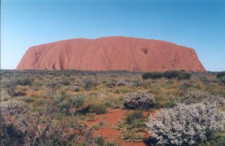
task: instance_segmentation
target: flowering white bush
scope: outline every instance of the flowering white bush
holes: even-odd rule
[[[125,98],[124,101],[124,107],[130,109],[146,109],[150,107],[154,104],[155,100],[154,96],[152,94],[148,94],[140,92],[136,92],[134,93],[126,94],[124,98]]]
[[[150,116],[148,121],[147,126],[152,137],[156,139],[158,145],[193,145],[209,139],[216,133],[224,129],[223,125],[225,121],[225,113],[218,110],[215,103],[207,104],[199,103],[195,103],[197,104],[192,104],[188,105],[184,104],[179,104],[175,107],[171,109],[165,109],[160,111],[156,113],[154,117]]]
[[[186,93],[182,98],[181,100],[183,100],[181,101],[185,103],[185,104],[189,104],[202,102],[202,101],[211,97],[211,95],[203,92],[201,91],[193,91]]]
[[[200,103],[202,102],[206,104],[210,104],[212,103],[216,104],[217,107],[220,107],[225,105],[225,99],[219,96],[215,96],[204,92],[198,91],[194,91],[190,92],[186,94],[182,97],[181,102],[185,103],[187,105],[195,103]]]
[[[22,101],[14,100],[8,100],[10,101],[1,102],[0,106],[1,108],[1,110],[16,110],[17,108],[21,108],[25,107],[26,103]]]

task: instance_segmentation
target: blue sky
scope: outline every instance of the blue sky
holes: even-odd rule
[[[30,46],[61,40],[76,38],[96,38],[106,36],[127,36],[151,39],[164,40],[195,49],[200,60],[208,71],[220,71],[225,70],[225,1],[196,1],[185,0],[175,1],[171,0],[167,1],[139,0],[103,0],[99,1],[95,0],[85,0],[81,1],[63,0],[65,1],[55,0],[2,0],[1,11],[1,69],[15,69],[23,55]]]

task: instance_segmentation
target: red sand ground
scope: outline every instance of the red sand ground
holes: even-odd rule
[[[117,142],[119,144],[123,146],[145,146],[145,143],[143,142],[130,142],[123,140],[122,135],[119,130],[115,129],[116,124],[119,122],[128,111],[123,110],[119,109],[110,109],[106,114],[96,115],[94,121],[87,122],[87,126],[88,124],[91,128],[91,126],[96,125],[101,121],[105,124],[104,125],[99,127],[99,129],[94,132],[94,136],[96,137],[101,135],[102,136],[108,140],[113,140]],[[145,112],[144,115],[147,116],[147,112]],[[146,138],[147,137],[150,135],[146,134]]]
[[[55,42],[31,47],[25,54],[21,60],[17,67],[18,70],[31,69],[38,69],[57,70],[68,69],[85,70],[98,71],[117,70],[140,71],[146,72],[151,71],[183,70],[204,72],[205,70],[198,58],[194,49],[181,46],[171,43],[163,41],[155,40],[144,39],[125,37],[102,37],[104,38],[92,39],[74,39]]]

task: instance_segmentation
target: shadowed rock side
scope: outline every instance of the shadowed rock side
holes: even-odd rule
[[[164,41],[143,39],[136,38],[122,37],[103,37],[105,38],[91,39],[77,39],[65,40],[31,47],[25,54],[20,62],[17,67],[18,70],[31,69],[36,69],[57,70],[70,69],[81,70],[98,71],[117,70],[140,71],[146,72],[149,71],[182,70],[204,72],[205,70],[198,58],[195,52],[192,48],[188,48]]]

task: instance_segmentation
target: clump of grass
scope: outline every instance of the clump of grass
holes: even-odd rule
[[[26,104],[24,101],[16,100],[8,100],[10,101],[2,102],[0,103],[0,107],[3,112],[5,109],[8,110],[14,110],[18,112],[22,109],[25,108],[26,108],[27,105]]]
[[[99,146],[105,146],[105,142],[106,143],[104,138],[101,136],[100,136],[95,139],[95,143]]]
[[[156,97],[155,109],[156,108],[171,108],[175,106],[176,106],[177,102],[177,97],[173,95],[170,94],[170,95],[166,92],[163,93]]]
[[[59,87],[59,85],[57,81],[55,80],[50,80],[50,81],[46,83],[46,86],[51,89],[55,89]]]
[[[119,94],[129,93],[131,91],[127,88],[118,88],[116,89],[115,89],[114,93]]]
[[[7,92],[11,97],[18,96],[22,96],[26,94],[25,91],[26,93],[25,89],[26,90],[28,86],[31,86],[34,80],[33,78],[27,77],[16,77],[18,78],[14,78],[8,81],[4,86],[5,87]],[[26,87],[23,87],[24,86]]]
[[[27,103],[32,103],[36,100],[34,98],[30,97],[25,97],[27,98],[23,98],[23,102],[24,101]]]
[[[126,124],[134,126],[135,124],[135,127],[138,126],[136,127],[143,126],[144,122],[143,124],[143,119],[144,117],[141,111],[135,111],[130,113],[126,116],[125,120]],[[139,124],[136,124],[137,123]]]
[[[20,89],[18,89],[17,85],[14,84],[10,85],[12,84],[7,84],[6,86],[6,90],[9,96],[12,97],[18,96],[22,96],[26,94],[24,90],[22,90],[24,89],[20,87]]]
[[[81,107],[81,106],[84,102],[84,100],[85,96],[79,95],[81,96],[76,95],[78,96],[69,96],[65,93],[67,92],[62,92],[61,94],[55,97],[53,101],[53,105],[60,111],[62,111],[67,114],[76,112],[76,109],[80,107]]]
[[[26,92],[29,88],[29,86],[22,86],[20,85],[16,87],[13,94],[15,95],[13,96],[22,96],[26,95]]]
[[[84,80],[84,89],[88,91],[97,86],[97,81],[88,79],[86,80]]]
[[[25,86],[28,85],[26,86],[31,86],[34,80],[34,78],[28,77],[22,77],[18,78],[11,80],[11,84],[13,84]]]
[[[73,86],[69,88],[71,89],[69,90],[71,90],[75,92],[79,92],[80,91],[80,87],[78,86]]]
[[[179,90],[181,90],[185,91],[193,86],[192,85],[190,82],[186,81],[182,83],[182,84],[179,88]]]
[[[26,95],[30,97],[37,98],[46,98],[47,96],[47,92],[45,90],[47,89],[41,89],[36,91],[34,90],[27,90]]]
[[[105,97],[107,98],[105,104],[106,107],[115,108],[119,108],[123,106],[123,97],[121,96],[115,96],[111,97]]]
[[[95,119],[94,115],[96,114],[93,113],[87,113],[89,114],[85,114],[87,115],[85,116],[87,121],[89,122],[90,121],[94,121]]]
[[[144,137],[143,134],[138,134],[134,131],[129,131],[131,132],[127,132],[123,134],[123,139],[127,141],[133,141],[131,142],[137,141],[135,142],[143,141]]]
[[[42,106],[46,104],[48,102],[42,99],[37,99],[32,102],[34,102],[34,106]]]
[[[104,103],[92,103],[91,105],[90,103],[89,111],[93,113],[100,114],[105,114],[107,111],[106,107]]]
[[[116,85],[116,81],[110,81],[105,85],[110,88],[114,88]]]
[[[185,104],[189,104],[202,102],[202,101],[207,99],[211,97],[212,95],[209,94],[198,90],[196,91],[192,91],[188,92],[181,98],[181,102],[184,102]]]
[[[63,77],[61,79],[61,84],[66,86],[70,85],[71,80],[69,78]]]
[[[142,111],[134,111],[130,113],[126,115],[126,116],[123,120],[119,122],[116,128],[120,129],[123,134],[123,139],[129,141],[143,141],[144,137],[142,133],[143,132],[145,131],[146,127],[145,122],[146,120],[144,116],[143,115]]]
[[[87,146],[86,142],[82,141],[84,142],[78,142],[74,144],[74,143],[70,145],[79,146]]]
[[[105,137],[99,136],[96,138],[95,139],[95,144],[98,146],[118,146],[118,144],[114,141],[107,141],[103,138]]]
[[[97,130],[102,126],[104,126],[104,124],[102,120],[101,120],[97,123],[99,124],[93,125],[91,129],[93,129]]]

